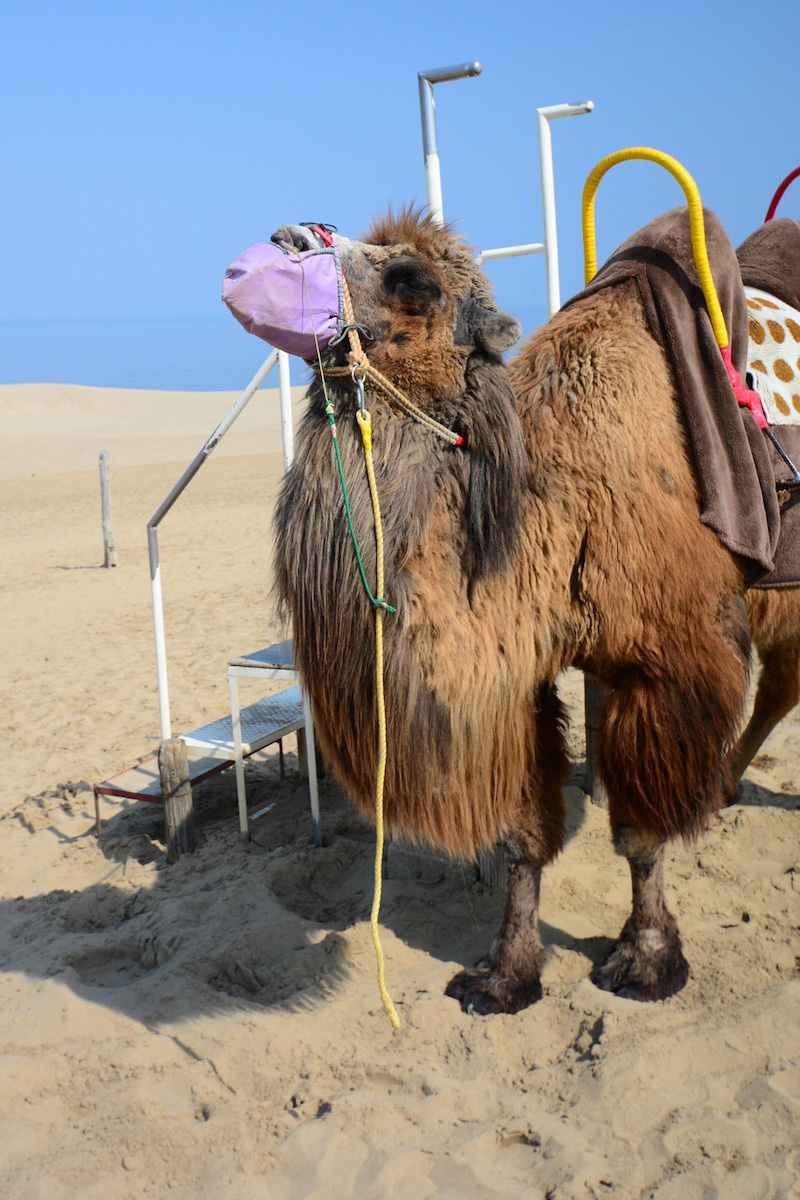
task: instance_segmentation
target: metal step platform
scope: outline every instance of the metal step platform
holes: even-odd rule
[[[303,730],[306,718],[300,686],[294,686],[237,710],[241,734],[239,747],[231,713],[184,735],[190,784],[194,785],[234,765],[240,768],[243,760],[268,745],[280,741],[286,734]],[[127,798],[157,803],[163,802],[158,758],[155,754],[116,776],[94,786],[96,825],[99,836],[101,828],[99,796]],[[249,814],[246,808],[242,819],[243,792],[239,794],[242,832],[247,833],[247,820],[263,815],[271,805]],[[312,794],[312,807],[315,841],[320,837],[317,798]]]

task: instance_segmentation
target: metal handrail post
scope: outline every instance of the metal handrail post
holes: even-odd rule
[[[289,355],[283,351],[278,351],[279,389],[284,472],[288,470],[293,460],[294,452],[292,405]]]
[[[580,103],[564,104],[537,108],[537,117],[541,187],[543,212],[548,318],[560,308],[560,288],[552,147],[550,121],[558,118],[584,114],[592,111],[594,107],[592,100]]]
[[[418,76],[427,198],[429,214],[437,225],[444,224],[440,165],[436,133],[435,104],[433,88],[435,84],[479,75],[482,70],[481,64],[476,61],[459,65],[419,72]]]
[[[151,600],[154,632],[160,731],[161,741],[171,739],[171,722],[169,702],[162,591],[160,569],[157,527],[148,524],[147,529],[151,584]]]

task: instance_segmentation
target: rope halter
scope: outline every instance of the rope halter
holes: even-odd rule
[[[367,379],[380,390],[404,412],[453,446],[458,447],[465,445],[465,438],[437,421],[416,405],[372,364],[362,346],[360,332],[363,328],[356,320],[346,280],[342,270],[341,277],[343,323],[341,329],[342,335],[346,332],[350,346],[347,366],[339,367],[322,366],[321,360],[313,366],[321,375],[330,377],[351,376],[354,381]]]

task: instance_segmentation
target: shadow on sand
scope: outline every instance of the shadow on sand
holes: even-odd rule
[[[357,971],[373,969],[365,956],[366,937],[352,937],[353,928],[368,921],[373,895],[374,833],[329,777],[321,781],[323,847],[312,845],[306,788],[298,778],[294,757],[288,754],[286,778],[281,778],[274,760],[248,765],[248,795],[253,804],[272,803],[273,809],[253,827],[249,842],[239,835],[233,774],[227,772],[196,789],[195,806],[199,845],[195,853],[167,866],[161,806],[127,802],[106,818],[99,846],[92,827],[78,835],[61,829],[58,813],[64,790],[29,800],[5,819],[18,822],[34,836],[45,827],[64,845],[65,882],[69,882],[69,857],[103,854],[109,868],[102,881],[82,890],[59,889],[0,905],[0,967],[40,978],[59,977],[84,998],[122,1012],[148,1027],[210,1013],[257,1008],[304,1009],[326,1003]],[[406,944],[448,963],[470,964],[486,951],[499,925],[504,901],[503,891],[481,882],[475,867],[432,856],[388,852],[380,923]],[[578,938],[544,922],[541,931],[546,948],[578,949],[593,965],[603,959],[612,947],[612,938]],[[769,791],[745,780],[737,804],[799,809],[800,796]],[[584,823],[589,802],[578,785],[580,765],[567,792],[567,840],[573,838]],[[91,788],[74,784],[73,796],[91,817]],[[55,819],[44,827],[48,806]]]

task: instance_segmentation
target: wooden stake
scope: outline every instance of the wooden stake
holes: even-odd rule
[[[158,758],[161,788],[165,809],[167,863],[175,863],[182,853],[192,853],[196,847],[196,839],[191,788],[185,744],[181,739],[167,739],[160,744]]]
[[[118,564],[117,546],[112,527],[108,451],[102,450],[99,459],[102,512],[102,524],[104,544],[104,567],[114,567]]]

